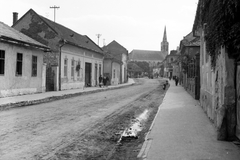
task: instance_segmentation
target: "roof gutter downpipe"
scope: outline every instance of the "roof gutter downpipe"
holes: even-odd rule
[[[62,48],[66,43],[67,41],[63,39],[62,38],[59,42],[60,45],[59,46],[60,51],[59,54],[59,91],[61,91],[61,60],[62,52]]]

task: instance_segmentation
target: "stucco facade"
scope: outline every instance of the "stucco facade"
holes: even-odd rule
[[[69,89],[83,88],[85,85],[85,63],[87,63],[91,64],[91,76],[90,74],[91,80],[91,86],[95,86],[98,85],[98,78],[103,72],[103,67],[102,57],[95,53],[76,47],[69,45],[65,45],[62,47],[61,54],[61,65],[61,86],[62,90]],[[79,69],[77,69],[77,65],[79,65]]]
[[[47,64],[48,70],[47,75],[47,84],[54,85],[54,90],[61,90],[79,88],[94,86],[98,85],[98,78],[101,73],[102,75],[103,67],[103,56],[102,49],[93,42],[89,37],[81,35],[57,23],[51,21],[44,17],[40,16],[34,11],[31,8],[27,13],[14,24],[13,27],[18,30],[34,39],[47,45],[51,48],[52,52],[44,54],[44,60]]]
[[[115,41],[113,41],[106,46],[102,47],[104,48],[102,49],[106,51],[116,59],[120,61],[121,61],[120,75],[119,83],[126,83],[127,81],[127,65],[128,55],[128,51],[124,47],[114,40]]]
[[[121,71],[122,63],[119,61],[113,58],[112,58],[108,57],[110,58],[105,58],[104,60],[104,64],[103,75],[109,78],[109,81],[110,85],[116,85],[120,84],[120,80],[121,76],[120,77]]]
[[[0,50],[6,51],[5,52],[5,69],[4,74],[0,74],[0,83],[1,81],[0,90],[0,97],[16,96],[17,95],[30,94],[40,92],[44,92],[45,90],[45,83],[44,85],[45,79],[41,76],[45,74],[42,70],[45,70],[45,65],[43,65],[43,51],[35,49],[32,49],[11,44],[3,43],[0,42]],[[22,75],[16,75],[17,53],[22,53]],[[32,76],[32,56],[36,56],[37,58],[37,74],[36,76]]]
[[[122,82],[126,83],[127,81],[127,61],[128,57],[127,59],[128,55],[127,54],[123,54],[122,57],[122,64],[123,62],[122,67],[122,76],[123,74],[122,78]]]

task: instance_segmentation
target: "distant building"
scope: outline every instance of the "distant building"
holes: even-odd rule
[[[115,58],[121,61],[122,62],[120,70],[120,81],[118,82],[122,83],[126,83],[127,81],[127,64],[128,54],[128,50],[125,48],[120,44],[114,40],[112,42],[105,46],[104,45],[102,49],[107,52]],[[114,76],[113,74],[112,77]]]
[[[50,50],[48,47],[38,42],[16,30],[12,28],[1,22],[0,23],[0,83],[1,81],[0,90],[0,98],[3,97],[13,96],[26,94],[30,94],[40,92],[45,92],[45,88],[46,76],[45,77],[46,69],[46,65],[43,64],[43,53]]]
[[[133,78],[137,78],[141,77],[144,71],[143,69],[133,62],[129,62],[128,65],[128,71],[129,77]]]
[[[122,61],[116,58],[112,55],[107,52],[104,52],[104,57],[103,72],[103,76],[107,77],[109,78],[109,82],[107,82],[111,85],[116,85],[120,83],[121,79],[120,72],[121,74],[121,67],[123,63],[122,62]]]
[[[180,51],[182,60],[181,61],[181,65],[182,71],[180,77],[180,81],[184,87],[194,98],[198,100],[200,97],[200,69],[199,65],[200,45],[200,41],[199,37],[197,37],[193,36],[193,32],[191,32],[183,38],[180,43]]]
[[[168,54],[169,43],[167,41],[167,37],[166,28],[165,26],[163,40],[161,43],[161,51],[145,50],[141,50],[133,49],[129,54],[129,61],[147,62],[151,68],[157,67],[165,58]]]
[[[170,77],[172,78],[174,76],[180,77],[179,76],[178,66],[176,65],[178,57],[179,57],[179,52],[178,54],[177,50],[171,50],[170,54],[165,57],[164,64],[164,77]]]

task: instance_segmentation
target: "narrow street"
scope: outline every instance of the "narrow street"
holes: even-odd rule
[[[16,108],[0,112],[0,159],[9,160],[34,159],[119,159],[117,154],[124,154],[123,159],[129,159],[133,156],[137,155],[143,141],[144,135],[152,121],[159,105],[161,104],[165,91],[162,89],[160,80],[153,79],[140,79],[132,86],[90,94],[83,95],[61,100],[31,106]],[[148,114],[149,119],[146,123],[142,133],[136,146],[132,145],[128,147],[122,143],[120,148],[115,146],[120,137],[120,133],[129,126],[132,120],[146,110]],[[135,149],[137,148],[134,154],[130,149]],[[115,153],[116,149],[119,151]]]

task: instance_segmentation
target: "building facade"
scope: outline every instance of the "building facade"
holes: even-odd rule
[[[121,78],[120,74],[121,74],[122,61],[119,60],[115,58],[110,54],[106,52],[104,54],[104,61],[103,76],[108,77],[109,79],[110,86],[111,85],[115,85],[120,84]]]
[[[181,63],[182,71],[180,75],[180,80],[185,89],[190,93],[193,97],[194,98],[198,100],[200,97],[200,56],[200,41],[199,37],[197,37],[193,36],[193,32],[191,32],[182,39],[184,40],[181,40],[180,45]]]
[[[0,23],[0,83],[1,81],[0,90],[0,98],[3,97],[13,96],[27,94],[31,94],[41,92],[45,92],[45,82],[46,66],[43,62],[43,55],[44,51],[49,51],[48,47],[42,44],[41,44],[27,36],[1,22]]]
[[[107,52],[111,55],[116,59],[122,62],[120,72],[120,85],[121,83],[125,83],[129,80],[126,79],[128,78],[127,75],[127,65],[128,53],[127,49],[122,46],[122,45],[117,42],[118,41],[113,40],[113,41],[108,44],[109,45],[103,46],[103,50]]]
[[[222,1],[217,1],[211,0],[209,1],[199,0],[193,27],[193,32],[195,36],[199,36],[201,41],[200,54],[201,89],[200,103],[209,118],[210,118],[217,130],[217,140],[234,140],[236,137],[240,138],[240,75],[240,66],[239,33],[239,10],[232,10],[232,5],[227,5]],[[239,6],[240,2],[236,1],[234,6]],[[222,18],[220,24],[218,18]],[[208,16],[210,12],[213,15]],[[232,2],[228,4],[234,3]]]
[[[72,30],[39,15],[31,9],[21,17],[17,22],[13,24],[13,28],[14,28],[27,35],[39,42],[43,43],[51,48],[52,52],[44,54],[44,62],[47,63],[47,73],[46,77],[47,81],[47,91],[56,90],[61,90],[87,87],[94,86],[98,85],[98,79],[99,75],[103,73],[103,52],[101,48],[92,41],[89,37],[81,35],[73,31]]]
[[[153,76],[154,73],[155,75],[158,70],[159,72],[159,69],[158,68],[168,54],[169,43],[167,41],[167,37],[166,28],[165,26],[164,32],[163,39],[161,43],[161,47],[159,48],[162,49],[158,51],[150,50],[143,50],[133,49],[129,54],[129,62],[147,62],[151,70],[148,76]]]

